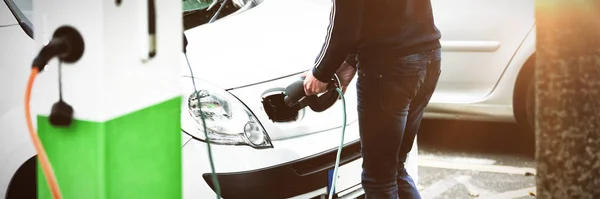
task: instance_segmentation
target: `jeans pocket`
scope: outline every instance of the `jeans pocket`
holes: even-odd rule
[[[381,99],[381,106],[383,110],[390,114],[394,115],[406,113],[408,111],[411,101],[417,94],[422,84],[424,83],[425,73],[424,71],[414,73],[406,74],[386,74],[382,75],[380,79]]]
[[[367,106],[367,102],[374,100],[370,96],[374,94],[375,92],[376,91],[372,88],[372,84],[376,86],[376,80],[374,83],[373,79],[368,76],[362,71],[358,71],[358,75],[356,83],[357,99],[357,107],[359,112],[361,112],[368,108]]]

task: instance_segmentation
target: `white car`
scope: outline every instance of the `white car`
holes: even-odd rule
[[[339,102],[324,112],[316,113],[308,109],[300,111],[296,122],[273,122],[266,115],[261,102],[264,92],[281,89],[298,79],[298,74],[310,68],[324,41],[331,3],[329,0],[271,0],[255,1],[237,0],[221,13],[225,17],[211,24],[205,24],[216,10],[184,12],[185,33],[189,42],[187,52],[196,77],[203,80],[197,83],[210,91],[230,96],[224,101],[246,108],[261,122],[266,132],[263,145],[238,141],[236,137],[224,138],[225,142],[212,144],[217,172],[221,174],[220,184],[224,198],[235,198],[240,195],[246,198],[267,198],[271,194],[277,198],[311,198],[326,194],[328,172],[332,167],[341,132],[342,108]],[[516,121],[529,127],[533,111],[532,65],[534,60],[535,40],[534,2],[517,0],[497,1],[458,0],[452,1],[432,0],[437,27],[442,31],[442,74],[436,91],[425,113],[426,118],[436,118],[499,121]],[[2,55],[0,77],[3,97],[0,104],[0,160],[2,164],[0,180],[0,194],[18,198],[19,189],[35,195],[35,153],[25,128],[22,99],[31,60],[38,52],[30,33],[35,29],[29,21],[31,14],[31,0],[4,0],[5,4],[0,4],[0,47]],[[182,147],[184,166],[184,198],[214,198],[210,178],[210,169],[206,153],[206,146],[196,126],[196,119],[188,115],[182,118]],[[339,196],[355,197],[362,194],[360,183],[360,158],[357,127],[356,98],[351,94],[347,96],[348,125],[345,140],[347,145],[342,156],[344,164],[338,184]],[[182,94],[186,99],[192,94],[191,81],[185,72],[181,83],[186,92]],[[415,148],[409,157],[409,173],[416,178]],[[231,72],[246,74],[241,77],[232,77]],[[350,87],[347,93],[354,93],[354,88]],[[182,66],[182,72],[188,71],[187,66]]]

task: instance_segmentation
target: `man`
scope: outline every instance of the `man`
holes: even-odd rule
[[[441,46],[439,41],[441,35],[434,22],[430,0],[333,0],[330,23],[326,40],[313,68],[305,73],[304,87],[307,95],[317,94],[325,91],[328,82],[334,74],[338,74],[345,89],[358,71],[357,88],[357,96],[363,164],[362,183],[367,199],[375,199],[420,198],[416,185],[403,166],[410,151],[423,116],[423,110],[427,105],[435,89],[440,74]]]

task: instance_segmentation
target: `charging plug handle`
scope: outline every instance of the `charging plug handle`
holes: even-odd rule
[[[284,100],[285,104],[289,107],[291,107],[298,103],[299,103],[302,98],[306,97],[306,94],[304,90],[303,80],[297,80],[297,81],[287,86],[285,90],[285,95]]]
[[[53,37],[48,44],[43,47],[34,60],[32,66],[38,68],[40,72],[41,72],[52,58],[57,57],[63,62],[68,63],[73,63],[77,61],[82,57],[84,50],[85,46],[83,38],[79,32],[74,28],[70,26],[61,26],[54,32]]]
[[[284,99],[285,104],[289,107],[295,106],[299,104],[298,108],[303,108],[308,105],[313,111],[318,112],[322,112],[330,107],[336,102],[339,97],[339,95],[335,89],[337,88],[337,79],[332,79],[329,83],[327,91],[323,94],[318,97],[315,95],[310,96],[306,96],[306,93],[304,91],[304,84],[303,86],[304,79],[300,79],[286,87],[285,93],[286,95]]]

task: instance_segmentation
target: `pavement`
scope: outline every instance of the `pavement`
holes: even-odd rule
[[[534,144],[533,135],[522,130],[515,124],[482,122],[428,120],[423,122],[418,139],[419,145],[419,170],[418,185],[423,199],[470,199],[474,198],[481,199],[496,198],[501,199],[520,198],[535,198],[535,177]]]

